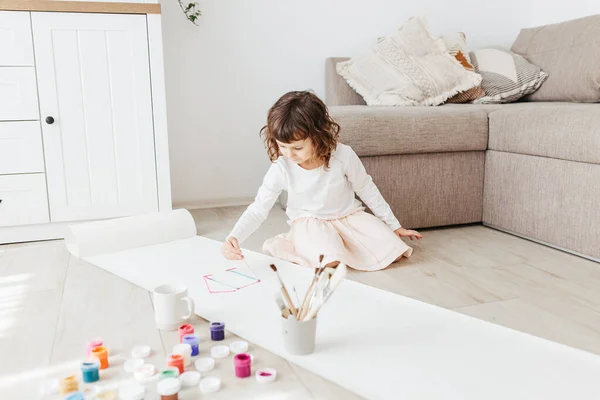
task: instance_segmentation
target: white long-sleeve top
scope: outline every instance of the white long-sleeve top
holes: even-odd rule
[[[350,146],[338,144],[331,157],[329,169],[323,166],[310,170],[306,170],[285,157],[279,157],[269,168],[258,191],[254,201],[244,212],[228,236],[236,238],[241,244],[265,221],[283,189],[288,192],[288,202],[286,212],[290,224],[295,220],[305,217],[311,217],[330,220],[342,218],[358,210],[364,209],[363,205],[355,196],[355,192],[375,215],[383,221],[394,231],[402,226],[366,171],[360,159]]]

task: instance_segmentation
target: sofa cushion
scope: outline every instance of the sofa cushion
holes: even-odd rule
[[[533,155],[584,162],[600,164],[600,105],[594,104],[562,103],[525,103],[508,108],[498,108],[489,113],[489,149],[508,152]]]
[[[340,136],[342,142],[352,147],[359,156],[364,156],[464,151],[482,151],[487,148],[488,136],[488,121],[487,112],[476,106],[460,105],[437,107],[382,107],[360,106],[333,106],[329,108],[330,114],[341,126]]]
[[[549,74],[548,80],[535,92],[526,98],[530,101],[562,101],[595,102],[600,101],[600,15],[595,15],[561,23],[526,29],[522,29],[511,49]]]

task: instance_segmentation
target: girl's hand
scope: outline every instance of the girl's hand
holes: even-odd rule
[[[230,237],[223,243],[221,251],[224,257],[229,260],[239,260],[243,259],[242,251],[239,246],[238,240],[234,237]]]
[[[421,239],[423,236],[418,232],[414,230],[409,230],[402,228],[397,229],[393,232],[400,237],[409,237],[411,241],[413,238],[417,239]]]

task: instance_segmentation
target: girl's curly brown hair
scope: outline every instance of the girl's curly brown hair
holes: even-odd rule
[[[293,91],[285,94],[277,100],[275,104],[268,110],[267,125],[262,128],[260,133],[264,138],[269,158],[273,162],[278,159],[281,154],[276,141],[286,143],[311,138],[315,147],[315,157],[323,162],[325,167],[329,167],[330,158],[338,143],[340,126],[331,118],[324,102],[313,93],[309,91]]]

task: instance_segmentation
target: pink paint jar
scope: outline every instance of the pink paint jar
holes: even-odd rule
[[[235,372],[236,376],[240,378],[245,378],[251,376],[251,356],[246,353],[241,353],[234,356],[234,360]]]
[[[93,349],[99,347],[103,346],[103,342],[102,339],[98,338],[95,338],[87,342],[86,348],[87,356],[89,357],[91,354]]]
[[[180,326],[178,330],[179,332],[179,338],[181,344],[184,336],[187,335],[190,335],[194,333],[194,326],[190,324],[184,324]]]

